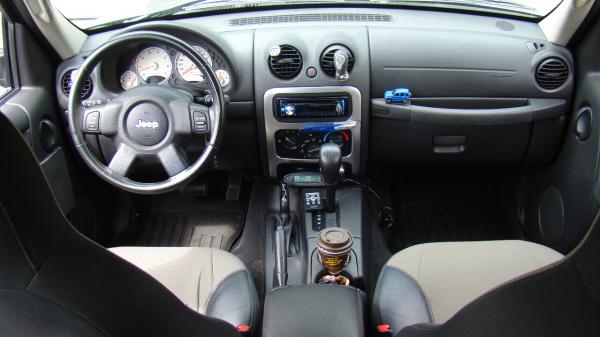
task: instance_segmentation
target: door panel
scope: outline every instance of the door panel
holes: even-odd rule
[[[600,146],[600,58],[598,53],[600,49],[600,21],[596,20],[593,26],[575,50],[577,73],[576,90],[571,113],[561,152],[553,165],[549,167],[530,171],[527,177],[527,189],[523,219],[529,238],[550,246],[564,253],[568,252],[575,247],[585,234],[598,208],[600,187],[598,178]],[[577,118],[584,107],[589,107],[592,111],[590,122],[583,125],[581,119]],[[581,131],[589,127],[590,134],[586,137],[581,137]]]
[[[34,38],[23,25],[8,21],[3,30],[5,45],[4,52],[8,57],[12,77],[11,86],[15,88],[3,97],[0,106],[0,111],[7,116],[23,134],[30,144],[48,179],[57,200],[65,213],[69,213],[75,205],[75,201],[71,176],[65,149],[65,142],[62,131],[62,120],[60,120],[53,87],[54,72],[56,66],[51,57],[39,46]]]

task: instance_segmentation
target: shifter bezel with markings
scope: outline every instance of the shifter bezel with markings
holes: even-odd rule
[[[318,189],[311,190],[303,190],[304,198],[304,207],[307,212],[318,211],[323,209],[323,195],[322,190]]]

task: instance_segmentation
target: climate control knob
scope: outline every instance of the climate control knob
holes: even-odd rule
[[[284,135],[281,141],[282,146],[289,150],[297,150],[299,146],[299,140],[297,136],[292,134],[288,134]]]
[[[302,151],[306,157],[311,158],[317,158],[319,154],[321,144],[320,144],[316,142],[311,142],[304,144]]]

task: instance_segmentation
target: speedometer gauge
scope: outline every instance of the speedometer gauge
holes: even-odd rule
[[[124,90],[128,90],[139,85],[139,80],[137,75],[132,71],[126,71],[121,75],[120,79],[120,83],[122,87]]]
[[[176,68],[177,72],[181,77],[184,80],[188,82],[204,82],[204,77],[201,72],[195,64],[186,56],[179,52],[176,59]],[[204,59],[208,65],[212,67],[212,59],[207,50],[199,46],[192,46]]]
[[[168,54],[164,49],[157,47],[148,47],[139,53],[136,59],[136,69],[140,77],[145,81],[149,83],[160,83],[166,80],[171,75],[172,69],[171,59]]]

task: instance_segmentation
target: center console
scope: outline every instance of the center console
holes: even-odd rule
[[[361,114],[362,98],[359,90],[351,86],[326,86],[322,87],[296,87],[274,88],[267,90],[264,96],[264,121],[266,136],[266,145],[269,175],[274,178],[289,172],[299,168],[316,168],[319,150],[322,144],[331,142],[340,145],[342,152],[342,161],[348,173],[358,173],[361,157],[361,126],[362,118]]]
[[[263,336],[364,336],[362,311],[364,284],[363,247],[362,236],[366,215],[363,188],[338,181],[343,177],[355,177],[365,172],[368,143],[371,77],[369,52],[364,47],[370,41],[366,27],[341,26],[324,29],[302,27],[283,33],[277,28],[256,29],[254,37],[254,88],[260,153],[265,175],[284,183],[280,186],[273,183],[271,190],[264,196],[268,202],[268,212],[265,216],[265,234],[266,253],[264,261],[266,299],[263,329]],[[298,74],[283,78],[272,66],[283,67],[297,59],[301,59]],[[323,57],[330,57],[334,69],[330,72],[322,64]],[[282,52],[284,47],[297,58],[293,58]],[[280,206],[277,211],[275,196],[279,194]]]
[[[362,249],[363,193],[360,187],[339,186],[339,179],[342,173],[343,146],[332,142],[327,142],[320,145],[316,156],[319,168],[318,172],[295,172],[286,175],[280,187],[280,212],[269,216],[268,222],[272,227],[267,239],[267,252],[265,262],[267,291],[263,323],[263,336],[291,337],[300,336],[365,336],[363,315],[364,293]]]

